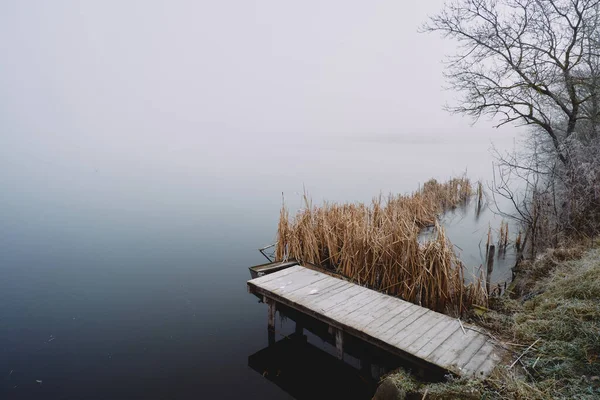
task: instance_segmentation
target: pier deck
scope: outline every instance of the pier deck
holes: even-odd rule
[[[396,355],[418,362],[437,367],[461,376],[487,377],[500,360],[500,350],[491,338],[454,318],[402,300],[296,264],[289,268],[248,281],[248,291],[262,297],[269,306],[269,326],[274,328],[276,304],[282,304],[330,325],[335,334],[338,357],[343,358],[343,334],[352,335]]]

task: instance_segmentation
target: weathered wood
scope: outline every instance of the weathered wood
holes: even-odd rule
[[[343,336],[349,334],[399,356],[407,358],[416,363],[421,368],[428,365],[435,366],[456,374],[484,377],[490,373],[500,360],[498,352],[490,338],[466,326],[467,330],[463,331],[456,319],[407,302],[360,286],[302,266],[294,266],[247,282],[249,291],[264,298],[269,307],[269,326],[274,328],[276,302],[326,323],[331,327],[331,334],[334,335],[338,357],[343,358]]]
[[[458,370],[462,371],[463,368],[474,355],[478,353],[481,348],[485,345],[486,341],[486,337],[482,335],[478,335],[465,347],[462,349],[450,363],[455,366]]]
[[[340,303],[328,310],[327,311],[337,320],[341,320],[345,316],[355,311],[361,310],[363,307],[367,306],[371,303],[380,298],[377,292],[366,289],[352,298],[352,301],[348,301]]]
[[[447,329],[442,333],[438,335],[435,339],[426,344],[417,352],[417,356],[424,359],[428,359],[433,356],[434,352],[445,348],[445,346],[454,346],[453,340],[460,330],[460,334],[464,335],[457,320],[454,325],[451,323]]]
[[[344,355],[343,346],[343,331],[340,329],[335,329],[336,347],[337,355],[338,359],[343,360],[343,353]]]
[[[443,320],[434,325],[415,341],[408,346],[407,350],[413,354],[419,355],[424,353],[428,354],[432,350],[439,346],[445,339],[458,329],[460,329],[458,321],[451,319],[443,319]]]
[[[443,321],[448,321],[445,315],[431,311],[413,322],[410,327],[407,327],[390,339],[390,343],[399,347],[402,348],[408,349],[412,343],[425,335],[430,329]]]
[[[430,354],[425,357],[425,359],[438,365],[442,364],[445,365],[450,365],[450,362],[477,336],[474,331],[468,330],[465,333],[459,328],[437,348],[433,350]]]
[[[501,361],[501,358],[497,352],[496,349],[492,349],[491,353],[487,356],[479,366],[475,367],[472,365],[467,364],[463,370],[463,374],[467,375],[471,374],[476,377],[480,376],[483,377],[488,376],[499,362]],[[480,360],[481,358],[479,355],[476,360]],[[475,360],[475,358],[471,361]]]
[[[280,262],[272,262],[255,266],[249,268],[252,278],[252,279],[256,278],[285,269],[298,264],[298,262],[294,261]]]
[[[487,262],[486,281],[486,290],[489,296],[490,293],[491,287],[491,277],[493,272],[494,264],[495,246],[493,245],[489,245],[487,254],[488,254]]]
[[[322,296],[343,285],[351,285],[344,281],[339,280],[332,277],[327,277],[327,278],[314,282],[303,287],[298,290],[288,293],[285,297],[293,301],[297,299],[298,300],[306,300],[307,297],[313,300]]]
[[[269,298],[265,298],[265,302],[268,306],[268,328],[273,331],[275,330],[275,326],[276,306],[276,302],[273,300]]]
[[[271,329],[268,329],[268,345],[269,347],[274,345],[276,343],[275,336],[275,331]]]
[[[335,284],[325,287],[321,290],[317,289],[317,293],[311,296],[309,291],[309,299],[303,298],[302,299],[305,305],[306,304],[321,302],[323,299],[331,297],[338,293],[354,286],[352,283],[345,281],[337,279]]]
[[[275,279],[271,281],[267,282],[262,285],[265,289],[271,290],[275,293],[290,293],[306,286],[328,278],[329,276],[310,271],[312,272],[310,274],[298,273],[292,273],[281,280]],[[277,275],[277,273],[273,273],[272,275]]]
[[[370,323],[373,319],[373,315],[380,310],[384,311],[389,310],[385,308],[386,304],[391,303],[389,296],[375,296],[374,299],[358,308],[351,310],[345,315],[339,318],[339,322],[350,321],[354,323],[356,328],[364,327]]]
[[[410,306],[410,303],[403,302],[399,304],[396,298],[389,296],[385,296],[389,299],[381,305],[379,309],[372,311],[369,315],[365,317],[364,321],[360,321],[361,323],[357,324],[357,328],[364,332],[372,328],[376,328],[380,326],[380,322],[385,322],[388,317],[397,315],[400,312]]]
[[[261,277],[250,280],[258,285],[263,285],[267,282],[278,279],[283,280],[285,276],[300,272],[301,273],[306,269],[300,265],[296,265],[276,273],[265,275]]]
[[[465,376],[470,376],[476,374],[476,373],[485,361],[492,357],[493,357],[494,345],[488,342],[486,342],[471,358],[469,361],[462,366],[462,371]]]
[[[386,338],[391,338],[394,334],[403,330],[407,328],[416,320],[426,313],[431,311],[427,309],[413,305],[407,311],[405,315],[400,315],[389,322],[381,326],[377,332],[377,336],[383,338],[383,340],[387,342]]]
[[[352,285],[345,290],[341,291],[334,295],[328,298],[323,299],[316,305],[317,311],[327,312],[343,302],[345,302],[363,292],[368,289],[366,289],[356,285]]]
[[[406,302],[405,304],[400,304],[394,311],[390,312],[387,316],[383,316],[380,321],[372,323],[370,326],[366,327],[365,332],[372,335],[376,336],[380,336],[382,333],[386,332],[400,322],[416,312],[421,310],[424,312],[428,310],[422,309],[410,303]]]

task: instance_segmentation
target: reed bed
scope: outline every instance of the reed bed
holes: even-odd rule
[[[433,180],[424,184],[422,188],[413,194],[375,198],[370,204],[346,204],[326,203],[314,208],[308,196],[304,196],[305,207],[291,220],[284,204],[280,216],[276,254],[278,260],[294,258],[340,274],[359,284],[393,295],[434,310],[457,316],[468,310],[472,304],[487,305],[487,298],[481,282],[465,285],[464,267],[456,255],[442,228],[437,222],[437,217],[445,210],[456,207],[469,199],[472,194],[471,186],[467,178],[455,178],[443,184]],[[426,226],[434,226],[436,234],[429,240],[423,243],[419,240],[420,231]]]
[[[502,221],[501,224],[499,232],[498,241],[498,245],[501,250],[505,251],[507,248],[509,244],[509,229],[508,222]]]

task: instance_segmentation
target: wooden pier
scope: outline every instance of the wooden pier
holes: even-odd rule
[[[453,318],[413,304],[300,265],[296,265],[247,282],[249,292],[261,297],[268,306],[268,326],[274,331],[276,306],[280,304],[312,317],[329,325],[335,336],[338,358],[342,359],[344,335],[351,335],[391,353],[421,365],[444,370],[460,376],[486,377],[500,361],[500,349],[490,337],[476,329]]]

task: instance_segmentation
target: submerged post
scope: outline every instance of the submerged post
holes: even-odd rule
[[[343,332],[339,329],[335,329],[335,335],[336,343],[337,355],[338,359],[343,360],[343,353],[344,355],[343,348]]]
[[[264,296],[263,301],[267,304],[268,308],[268,345],[271,346],[275,344],[275,324],[276,306],[276,302],[273,300]]]
[[[490,245],[488,249],[487,267],[486,282],[486,290],[488,295],[490,294],[491,278],[491,277],[493,270],[494,259],[495,251],[495,247],[494,245]]]

